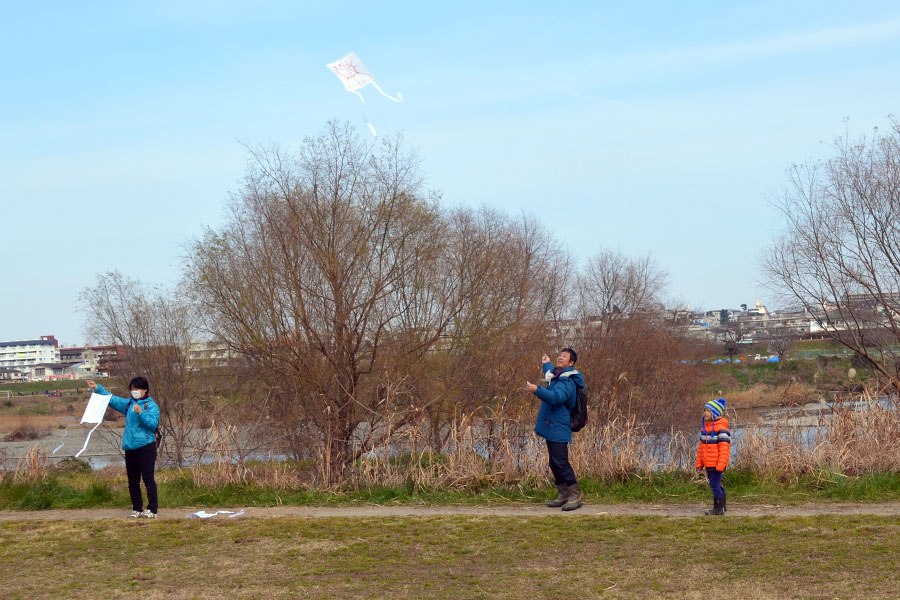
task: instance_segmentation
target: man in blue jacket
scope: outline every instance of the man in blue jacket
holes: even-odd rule
[[[542,400],[534,432],[546,440],[550,466],[558,492],[558,498],[547,503],[548,507],[562,507],[563,511],[575,510],[583,506],[582,497],[577,480],[568,458],[568,444],[572,437],[570,412],[575,409],[577,388],[584,388],[584,380],[582,374],[574,368],[578,354],[570,348],[564,348],[557,356],[555,369],[546,354],[542,356],[542,368],[545,380],[549,385],[545,388],[527,382],[527,388]]]

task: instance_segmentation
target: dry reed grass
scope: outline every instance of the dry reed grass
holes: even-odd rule
[[[895,403],[887,403],[866,392],[853,396],[842,402],[813,411],[796,411],[787,413],[775,422],[753,424],[741,433],[742,439],[733,461],[734,465],[763,476],[774,476],[794,478],[804,474],[826,472],[853,476],[866,472],[900,472],[900,413]]]
[[[850,476],[865,472],[900,472],[900,413],[895,405],[888,405],[865,392],[832,407],[823,405],[821,411],[790,411],[775,422],[756,424],[736,431],[731,466],[763,476],[798,476],[808,473],[840,473]],[[546,480],[548,474],[545,441],[535,436],[521,418],[491,420],[490,427],[471,417],[452,421],[444,448],[429,447],[420,427],[408,428],[393,445],[377,448],[354,466],[344,480],[358,486],[411,484],[424,488],[467,488],[490,484],[521,484]],[[631,476],[649,477],[664,471],[692,470],[698,442],[694,431],[658,434],[649,424],[638,423],[634,417],[616,416],[601,424],[595,417],[584,430],[574,435],[569,457],[578,476],[621,479]]]
[[[432,445],[426,421],[412,425],[386,438],[390,441],[367,452],[345,470],[342,483],[332,485],[358,487],[411,485],[418,489],[479,489],[491,485],[516,485],[528,487],[545,482],[549,476],[545,441],[534,435],[528,415],[478,417],[470,414],[450,421],[441,447]],[[796,409],[771,422],[760,422],[740,429],[733,421],[732,466],[764,477],[795,478],[812,473],[830,477],[835,473],[851,476],[866,472],[900,472],[900,412],[894,404],[865,393],[815,411]],[[648,424],[620,415],[602,423],[593,414],[586,428],[574,435],[569,454],[577,475],[619,480],[631,476],[647,477],[665,471],[692,470],[696,449],[695,431],[659,433]],[[216,486],[238,483],[250,483],[282,489],[310,486],[328,489],[320,461],[310,469],[282,460],[253,460],[237,427],[218,425],[209,429],[204,439],[194,447],[190,476],[197,485]],[[10,475],[18,481],[38,481],[47,476],[48,452],[34,445]],[[123,467],[105,469],[100,477],[124,477]],[[161,472],[160,481],[184,476],[184,469]]]
[[[29,415],[4,415],[0,416],[0,433],[6,433],[8,441],[13,441],[10,436],[14,436],[19,435],[18,440],[37,439],[48,434],[50,430],[60,427],[60,420],[57,416],[43,415]],[[38,437],[28,437],[29,432],[35,432]]]
[[[418,488],[435,488],[464,489],[492,484],[523,485],[545,481],[548,476],[546,442],[533,434],[531,426],[523,426],[520,419],[493,419],[489,426],[471,417],[452,421],[444,448],[438,449],[428,445],[420,427],[409,428],[402,435],[402,445],[378,448],[356,463],[346,478],[352,485],[359,486],[412,484]],[[651,475],[660,471],[685,469],[693,460],[695,447],[693,438],[682,433],[652,434],[647,424],[639,424],[634,417],[618,416],[601,425],[596,418],[589,419],[588,427],[574,435],[570,450],[570,459],[578,475],[622,479],[631,474]]]
[[[727,396],[728,406],[735,409],[779,406],[784,403],[784,398],[783,389],[779,389],[765,384],[757,384],[745,389],[739,390],[728,391]]]
[[[299,487],[301,483],[300,474],[295,467],[281,460],[250,460],[246,442],[241,436],[238,428],[232,425],[217,425],[213,422],[199,443],[194,448],[194,456],[192,461],[197,465],[191,469],[191,475],[195,484],[200,485],[219,486],[240,483],[250,483],[282,489]]]
[[[21,482],[34,483],[45,480],[48,475],[48,455],[46,450],[38,445],[33,445],[29,449],[25,456],[20,459],[17,464],[15,469],[11,474],[12,482]]]
[[[730,390],[726,394],[729,407],[738,409],[789,406],[808,403],[816,400],[821,393],[814,388],[802,382],[792,381],[783,386],[774,386],[763,383],[755,384],[744,389]]]

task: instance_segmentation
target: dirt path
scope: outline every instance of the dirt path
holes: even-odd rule
[[[311,518],[346,517],[421,517],[455,515],[486,516],[512,516],[572,518],[582,516],[598,516],[651,515],[682,518],[701,516],[706,506],[688,505],[621,504],[608,505],[586,504],[581,510],[567,513],[537,505],[474,506],[394,506],[306,507],[281,506],[277,507],[249,507],[237,519],[290,517]],[[766,504],[730,504],[728,515],[733,516],[810,516],[831,514],[842,515],[865,515],[900,516],[900,502],[873,504],[845,503],[812,503],[789,506]],[[0,521],[127,519],[130,511],[123,509],[86,509],[31,511],[0,511]],[[186,518],[189,514],[201,510],[201,507],[164,508],[160,513],[160,518],[170,520]],[[236,511],[243,507],[202,507],[209,513],[218,509]],[[222,520],[228,517],[220,514],[215,519]]]

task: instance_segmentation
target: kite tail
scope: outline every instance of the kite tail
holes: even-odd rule
[[[97,423],[88,433],[86,439],[82,448],[78,453],[74,455],[76,458],[80,456],[86,448],[90,439],[92,433],[99,427],[100,423]]]
[[[371,85],[383,96],[397,103],[402,102],[403,100],[402,94],[398,93],[396,98],[393,97],[385,93],[375,81],[371,81]]]
[[[363,95],[358,91],[351,91],[359,97],[363,105],[363,119],[365,123],[373,135],[377,137],[377,132],[373,125],[372,125],[367,118],[365,108],[365,101]]]
[[[58,450],[61,449],[64,445],[64,441],[62,441],[59,446],[55,448],[52,452],[52,455],[55,455]],[[67,435],[68,431],[68,426],[67,426],[64,432],[64,434],[62,438],[64,440]]]

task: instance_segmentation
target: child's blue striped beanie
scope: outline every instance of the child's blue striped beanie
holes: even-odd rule
[[[720,398],[706,403],[704,408],[710,410],[714,418],[718,418],[722,416],[724,412],[726,404],[726,400],[724,398]]]

